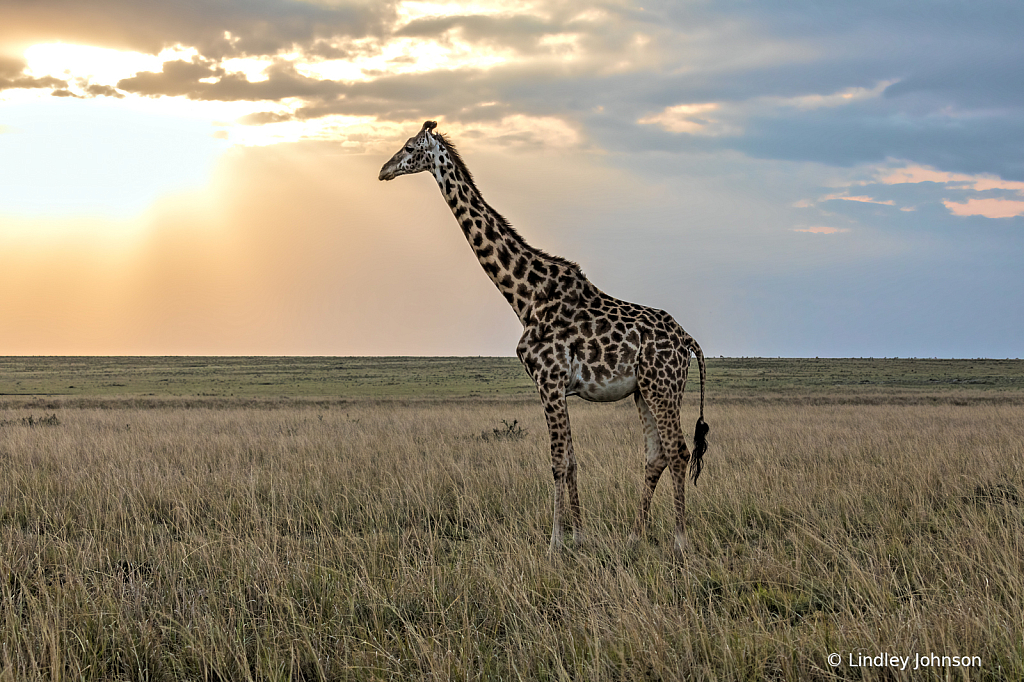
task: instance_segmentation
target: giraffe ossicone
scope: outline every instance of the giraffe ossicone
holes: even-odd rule
[[[706,372],[703,352],[698,344],[667,312],[615,299],[598,289],[586,278],[577,264],[530,246],[508,222],[484,200],[463,160],[448,137],[434,132],[438,123],[429,120],[380,170],[379,181],[420,172],[431,173],[486,274],[512,307],[524,328],[516,353],[535,383],[542,401],[550,437],[554,493],[551,551],[562,547],[564,505],[568,497],[569,517],[575,542],[582,542],[582,522],[566,397],[575,395],[589,401],[608,402],[634,396],[646,440],[646,468],[636,532],[642,535],[649,523],[651,500],[664,469],[671,471],[675,493],[675,547],[681,554],[686,548],[685,490],[688,471],[695,485],[708,447],[708,426],[704,420]],[[691,353],[696,357],[700,376],[700,413],[695,427],[693,453],[687,449],[679,417]]]

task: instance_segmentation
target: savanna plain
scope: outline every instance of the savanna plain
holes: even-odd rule
[[[631,543],[643,471],[642,435],[632,401],[602,405],[573,401],[570,406],[587,540],[549,557],[552,487],[546,428],[538,399],[515,358],[18,358],[0,358],[0,680],[653,680],[1024,679],[1024,361],[716,359],[708,361],[708,405],[711,445],[698,486],[688,486],[689,552],[679,559],[672,554],[672,479],[660,482],[647,538]],[[692,370],[682,420],[690,430],[697,416],[698,384]]]

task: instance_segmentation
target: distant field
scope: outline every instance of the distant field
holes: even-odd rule
[[[649,538],[633,546],[626,541],[637,513],[643,466],[642,435],[631,400],[603,406],[575,400],[571,407],[587,543],[549,557],[551,474],[543,412],[515,358],[1,358],[0,395],[0,682],[11,680],[870,680],[1024,680],[1024,362],[1001,361],[713,359],[708,364],[711,443],[699,487],[688,487],[690,552],[681,563],[672,557],[671,480],[658,486]],[[908,658],[907,668],[863,664],[881,654]],[[682,419],[691,426],[696,414],[695,371]]]
[[[299,397],[465,397],[477,395],[517,395],[533,390],[528,378],[516,358],[313,357],[4,357],[0,359],[0,396],[22,395],[95,397],[108,396],[178,396],[260,398]]]
[[[0,357],[0,401],[18,397],[98,398],[123,396],[142,397],[277,398],[415,398],[534,397],[534,386],[515,357],[428,358],[416,357],[82,357]],[[969,400],[1024,397],[1024,360],[823,359],[708,358],[709,399],[782,398],[807,397],[822,400],[868,400],[873,396],[914,398],[966,396]],[[698,387],[695,365],[690,374],[689,393]]]

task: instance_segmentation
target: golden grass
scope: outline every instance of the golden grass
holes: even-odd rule
[[[537,403],[424,401],[234,408],[60,408],[57,423],[25,423],[31,411],[10,405],[0,416],[0,680],[491,679],[609,680],[734,679],[1019,679],[1024,677],[1024,438],[1024,417],[1018,405],[812,405],[742,402],[709,405],[713,441],[698,488],[688,487],[690,553],[681,564],[671,558],[671,478],[658,488],[649,540],[632,547],[626,541],[637,509],[642,471],[641,438],[633,404],[571,404],[588,544],[549,558],[551,482],[546,433]],[[849,664],[876,654],[978,656],[981,665],[900,670]],[[515,418],[528,434],[520,439],[481,438]],[[692,424],[697,412],[688,406],[683,423]],[[841,654],[840,666],[828,665],[829,653]]]

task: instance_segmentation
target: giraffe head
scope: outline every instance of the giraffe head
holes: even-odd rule
[[[433,132],[437,125],[436,121],[426,121],[419,132],[407,141],[403,147],[382,167],[378,179],[382,181],[389,180],[401,175],[417,173],[431,169],[431,156],[429,152],[437,146]]]

